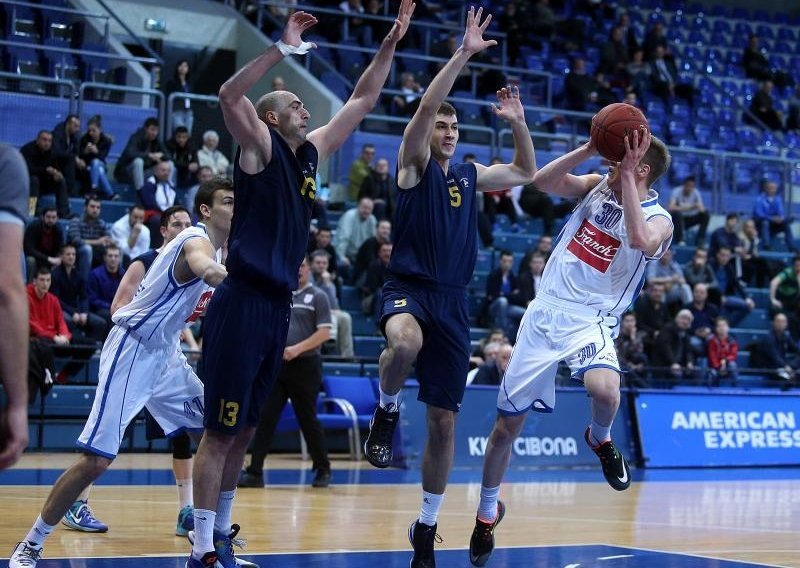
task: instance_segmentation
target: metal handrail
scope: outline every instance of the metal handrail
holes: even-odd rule
[[[68,48],[38,44],[29,44],[20,42],[4,40],[0,40],[0,45],[60,53],[67,53],[73,55],[87,56],[125,61],[129,61],[152,64],[158,64],[157,60],[150,58],[146,58],[128,55],[114,54],[115,53],[91,51],[80,49]]]
[[[155,60],[157,65],[163,66],[164,62],[162,58],[146,43],[141,40],[138,35],[136,35],[124,21],[117,16],[115,12],[106,4],[104,0],[96,0],[107,12],[112,17],[116,23],[120,25],[125,32],[137,43],[137,45],[147,52],[151,58]]]
[[[75,113],[75,95],[77,92],[77,85],[70,80],[25,74],[12,73],[3,71],[0,71],[0,78],[53,84],[65,87],[66,94],[62,95],[62,90],[59,89],[59,99],[68,99],[69,105],[69,113]]]
[[[165,123],[168,128],[165,129],[167,133],[171,133],[174,131],[173,124],[173,104],[176,99],[188,99],[194,101],[206,102],[214,104],[219,104],[219,97],[212,95],[203,95],[191,93],[177,92],[173,92],[167,97],[166,104],[166,112]]]

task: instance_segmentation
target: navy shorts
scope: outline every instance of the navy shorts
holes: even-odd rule
[[[395,280],[389,280],[384,284],[380,317],[381,329],[385,330],[386,321],[394,314],[405,313],[413,315],[419,322],[423,332],[423,343],[416,360],[416,375],[420,384],[418,400],[429,405],[457,412],[460,408],[464,393],[469,369],[470,345],[468,307],[466,291],[436,288],[426,284]]]
[[[215,291],[208,306],[204,328],[203,351],[205,396],[204,427],[226,434],[236,434],[245,425],[256,426],[260,418],[260,413],[283,364],[283,354],[287,338],[291,305],[289,294],[279,293],[273,296],[266,295],[247,284],[228,277]]]

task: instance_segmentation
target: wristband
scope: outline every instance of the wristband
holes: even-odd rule
[[[297,54],[298,55],[302,55],[308,53],[309,50],[314,47],[314,43],[303,41],[302,40],[300,46],[294,46],[287,44],[281,40],[279,40],[274,44],[284,56]]]

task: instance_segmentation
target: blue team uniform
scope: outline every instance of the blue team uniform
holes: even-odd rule
[[[264,402],[281,368],[288,330],[291,294],[298,286],[297,273],[306,251],[312,206],[316,190],[314,182],[319,154],[313,144],[306,142],[294,153],[282,137],[271,128],[272,156],[270,163],[259,173],[251,175],[240,170],[238,152],[234,164],[234,184],[236,201],[228,244],[227,277],[212,296],[207,312],[203,349],[205,396],[205,427],[233,435],[245,424],[257,426]]]
[[[398,313],[409,313],[418,320],[425,336],[417,358],[416,374],[420,383],[419,400],[430,405],[455,411],[459,409],[465,388],[470,352],[467,286],[472,276],[477,258],[477,215],[475,193],[477,172],[473,164],[450,165],[446,175],[437,162],[430,159],[420,181],[416,186],[408,189],[399,188],[394,217],[393,250],[388,270],[389,276],[382,293],[381,327],[385,328],[387,319]]]

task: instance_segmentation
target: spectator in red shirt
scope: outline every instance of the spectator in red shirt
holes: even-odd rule
[[[729,335],[729,323],[724,317],[716,318],[714,335],[707,341],[707,349],[709,369],[709,380],[710,386],[718,386],[721,377],[729,377],[733,386],[738,381],[738,369],[737,365],[738,345],[736,339]]]
[[[27,285],[27,290],[29,302],[29,320],[31,337],[46,340],[58,345],[64,346],[69,345],[72,336],[64,319],[62,310],[58,298],[49,291],[51,284],[51,273],[48,267],[40,267],[32,284]]]

